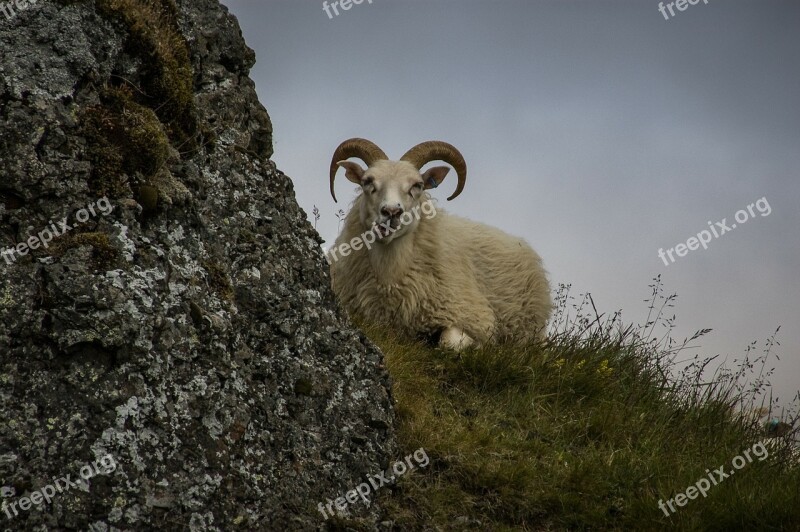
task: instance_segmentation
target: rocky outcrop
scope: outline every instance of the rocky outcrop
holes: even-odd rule
[[[291,181],[272,163],[272,127],[247,74],[256,59],[244,42],[236,20],[215,0],[39,0],[8,16],[0,12],[0,252],[0,443],[0,529],[189,530],[311,530],[323,525],[317,504],[352,488],[396,458],[390,388],[381,353],[349,324],[333,298],[319,239],[295,201]],[[354,517],[371,528],[378,510],[353,503]]]

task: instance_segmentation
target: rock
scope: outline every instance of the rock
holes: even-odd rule
[[[0,156],[3,162],[0,189],[0,251],[28,241],[32,246],[0,257],[0,443],[1,529],[177,530],[313,530],[323,525],[316,504],[346,491],[396,457],[390,384],[380,351],[351,326],[334,300],[318,237],[294,199],[292,183],[272,162],[272,126],[247,74],[255,60],[234,18],[215,0],[61,0],[31,4],[9,21],[0,16]],[[69,475],[73,482],[84,474],[85,482],[55,492],[48,502],[37,497]],[[352,506],[357,517],[377,528],[379,507]]]

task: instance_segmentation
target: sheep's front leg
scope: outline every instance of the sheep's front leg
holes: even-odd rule
[[[442,331],[439,342],[440,346],[459,351],[473,344],[473,339],[471,338],[461,330],[455,327],[447,327]]]

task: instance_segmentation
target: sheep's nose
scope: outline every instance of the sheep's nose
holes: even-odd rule
[[[403,212],[403,207],[394,207],[386,206],[381,209],[381,213],[385,216],[391,218],[400,216]]]

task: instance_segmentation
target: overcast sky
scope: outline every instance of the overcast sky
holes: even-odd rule
[[[800,387],[800,235],[800,1],[702,0],[666,20],[653,0],[423,0],[366,0],[329,18],[321,0],[227,0],[258,60],[251,74],[275,128],[275,162],[295,183],[298,203],[310,215],[314,204],[322,211],[317,228],[329,246],[337,235],[336,210],[347,209],[356,192],[340,174],[335,205],[328,192],[328,168],[333,150],[341,141],[354,136],[370,138],[395,159],[418,142],[435,139],[453,143],[466,157],[470,173],[464,193],[452,202],[445,201],[455,187],[453,172],[435,195],[448,210],[523,237],[542,255],[553,283],[572,283],[574,292],[590,291],[601,312],[622,309],[626,321],[644,321],[650,279],[660,273],[669,292],[677,292],[677,332],[682,337],[704,327],[715,330],[701,342],[700,355],[740,358],[751,340],[763,341],[781,324],[774,390],[787,403]],[[657,253],[682,243],[725,218],[729,231],[710,242],[666,265]],[[746,223],[733,219],[738,210],[745,209]]]

